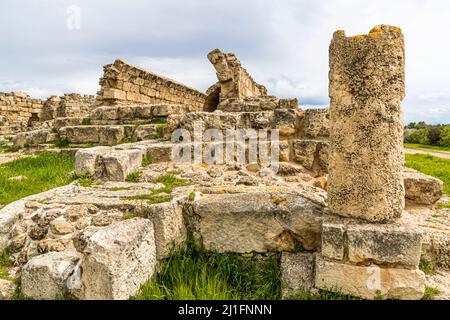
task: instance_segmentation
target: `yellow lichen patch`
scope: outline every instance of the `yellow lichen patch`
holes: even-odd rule
[[[353,36],[349,37],[349,39],[358,41],[362,41],[366,39],[367,37],[367,35],[355,35],[357,36]]]
[[[287,199],[283,197],[275,196],[276,197],[272,197],[271,202],[273,204],[279,206],[277,205],[282,205],[286,204],[287,200]]]
[[[378,36],[385,32],[393,31],[398,33],[402,33],[402,32],[401,28],[395,26],[381,25],[377,25],[379,26],[375,26],[369,33],[369,36],[373,38]]]

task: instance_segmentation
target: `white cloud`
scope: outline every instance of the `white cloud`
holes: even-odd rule
[[[416,0],[324,0],[320,1],[290,0],[271,1],[267,0],[229,0],[225,3],[218,0],[151,0],[106,1],[72,0],[50,1],[3,0],[0,5],[0,27],[8,32],[0,32],[0,75],[11,82],[0,81],[0,91],[15,90],[28,90],[42,95],[74,91],[93,94],[98,90],[98,81],[104,65],[119,57],[203,90],[216,81],[214,70],[205,57],[207,52],[217,47],[234,52],[257,81],[265,85],[272,95],[298,97],[304,105],[328,105],[328,46],[334,30],[345,29],[348,35],[367,33],[373,26],[382,23],[397,25],[403,29],[406,42],[407,68],[407,98],[404,102],[405,121],[450,122],[450,93],[448,87],[448,74],[450,70],[450,42],[446,41],[450,27],[450,3],[445,0],[420,1]],[[81,7],[81,30],[67,30],[67,10],[71,4]],[[441,110],[439,117],[429,110]]]

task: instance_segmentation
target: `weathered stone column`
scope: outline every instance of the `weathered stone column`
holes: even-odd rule
[[[405,95],[405,70],[404,39],[400,28],[382,25],[372,29],[368,35],[347,37],[344,31],[335,32],[330,47],[330,76],[329,94],[331,99],[330,114],[331,125],[330,132],[329,175],[328,200],[330,211],[342,216],[360,218],[373,222],[383,222],[400,217],[404,208],[404,189],[402,177],[403,127],[401,103]]]

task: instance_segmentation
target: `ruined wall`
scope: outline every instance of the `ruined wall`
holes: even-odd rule
[[[0,93],[0,134],[12,134],[25,131],[51,127],[50,121],[58,117],[83,117],[89,114],[91,110],[95,107],[95,97],[86,95],[82,96],[78,94],[66,94],[62,97],[52,96],[46,100],[34,99],[24,93],[15,92],[11,93]]]
[[[33,99],[27,94],[19,92],[14,92],[10,93],[0,93],[0,134],[10,134],[23,131],[26,128],[31,125],[31,121],[38,121],[44,102],[38,99]]]
[[[208,58],[214,67],[221,87],[220,96],[220,101],[228,99],[242,99],[250,97],[258,97],[267,95],[267,90],[264,86],[257,84],[246,70],[242,67],[240,62],[233,53],[222,53],[219,49],[215,49],[208,54]]]
[[[45,101],[40,119],[42,121],[52,120],[52,119],[65,117],[76,118],[81,118],[86,116],[96,107],[95,102],[95,97],[90,95],[82,95],[73,93],[71,94],[65,94],[60,97],[56,96],[52,96]]]
[[[191,111],[198,111],[202,110],[206,98],[205,94],[197,90],[156,74],[131,65],[118,58],[113,64],[104,66],[104,74],[100,81],[101,90],[98,92],[97,105],[141,104],[183,104],[189,106]]]
[[[401,103],[405,95],[405,69],[404,38],[399,28],[386,26],[377,26],[366,36],[346,37],[345,31],[337,31],[334,35],[330,48],[330,124],[329,180],[328,197],[330,210],[340,215],[360,218],[370,221],[384,221],[400,217],[404,208],[404,190],[402,177],[403,139],[403,119]]]

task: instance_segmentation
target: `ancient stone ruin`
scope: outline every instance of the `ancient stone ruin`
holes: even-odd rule
[[[314,292],[318,290],[337,291],[367,299],[422,299],[428,279],[418,267],[421,259],[426,258],[445,271],[450,268],[449,217],[433,218],[443,185],[441,181],[403,166],[403,125],[401,103],[405,95],[405,65],[404,38],[399,28],[378,25],[365,36],[347,37],[343,31],[335,32],[330,47],[330,109],[301,109],[297,99],[281,99],[268,95],[267,89],[253,80],[234,54],[214,50],[207,55],[219,80],[204,93],[119,60],[105,67],[96,99],[69,95],[39,103],[19,94],[1,96],[8,106],[20,103],[26,124],[12,128],[11,107],[2,107],[3,133],[17,133],[10,138],[16,146],[67,154],[76,157],[76,174],[91,177],[99,182],[86,187],[77,182],[14,202],[0,209],[0,250],[8,247],[21,278],[21,291],[24,296],[36,299],[54,299],[67,293],[80,299],[127,299],[138,291],[140,285],[155,275],[162,260],[167,257],[172,246],[182,244],[189,233],[207,249],[226,253],[255,254],[280,253],[283,283],[283,298],[289,298],[299,291]],[[30,131],[29,119],[32,113],[48,127]],[[178,184],[170,187],[159,181],[167,173],[176,176]],[[49,143],[66,141],[65,149],[49,149]],[[126,179],[138,171],[141,182],[131,182]],[[233,138],[224,144],[217,137]],[[252,139],[263,143],[252,145]],[[242,134],[243,140],[233,139]]]

